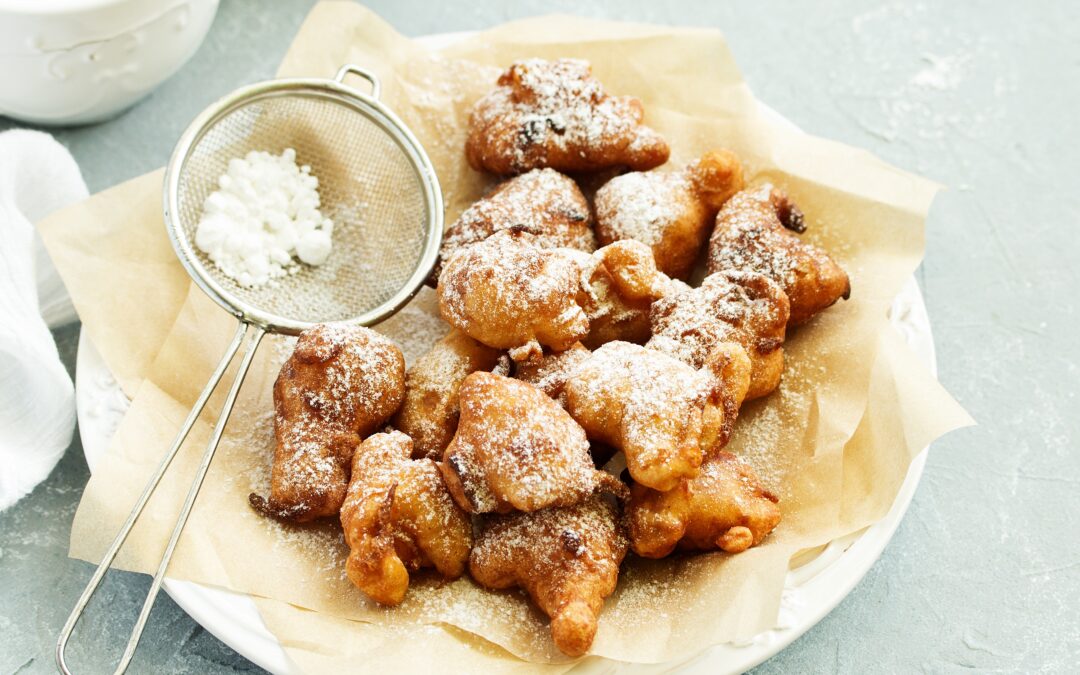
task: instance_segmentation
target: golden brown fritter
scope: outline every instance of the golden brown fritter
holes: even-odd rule
[[[496,374],[477,372],[467,377],[459,392],[461,412],[458,428],[439,465],[451,494],[461,507],[473,513],[506,512],[511,510],[534,511],[551,506],[572,505],[600,488],[625,495],[625,486],[616,478],[593,467],[585,432],[556,402],[529,384]]]
[[[671,491],[660,492],[639,484],[633,485],[625,516],[634,553],[647,558],[663,558],[676,549],[691,551],[722,550],[731,553],[738,553],[760,543],[777,525],[781,519],[778,498],[762,487],[757,477],[749,467],[730,453],[721,452],[706,460],[697,476],[683,481]]]
[[[440,251],[440,262],[433,273],[432,281],[437,281],[442,262],[448,260],[461,247],[481,241],[497,231],[514,227],[519,227],[533,234],[535,245],[545,248],[567,247],[591,253],[596,247],[589,205],[574,180],[552,169],[537,169],[501,183],[489,194],[466,209],[446,231]]]
[[[728,150],[715,150],[706,153],[697,161],[678,171],[632,172],[613,178],[596,193],[597,235],[602,244],[628,239],[640,241],[651,248],[658,268],[667,275],[680,279],[688,277],[709,234],[709,229],[718,211],[729,198],[744,187],[742,167],[737,156]]]
[[[660,352],[617,340],[601,347],[568,378],[564,389],[567,411],[585,430],[590,440],[610,445],[624,452],[628,470],[635,481],[659,490],[672,489],[681,479],[695,476],[706,453],[726,443],[733,420],[725,420],[725,410],[737,409],[737,404],[725,403],[727,399],[741,402],[749,379],[749,362],[740,345],[729,343],[711,357],[706,369],[696,370],[682,362]]]
[[[597,622],[606,597],[615,590],[620,565],[627,551],[627,541],[615,507],[598,494],[575,505],[485,518],[470,558],[469,566],[472,577],[483,586],[494,589],[521,587],[550,618],[553,642],[565,654],[576,657],[585,654],[591,646],[597,630]]]
[[[706,454],[716,451],[727,445],[730,440],[739,411],[751,386],[752,370],[752,362],[744,347],[736,342],[721,342],[716,344],[703,364],[703,371],[709,373],[718,383],[720,394],[720,403],[723,413],[720,429]]]
[[[459,330],[453,328],[409,368],[406,377],[406,389],[404,401],[392,421],[393,426],[413,438],[415,455],[438,460],[454,435],[459,418],[458,392],[462,382],[472,372],[489,371],[495,368],[501,353],[478,342]]]
[[[690,288],[680,281],[672,279],[658,270],[648,246],[633,240],[623,240],[604,246],[588,257],[568,251],[581,265],[581,292],[578,299],[590,322],[589,334],[582,341],[590,350],[615,340],[642,343],[650,338],[650,313],[653,302],[663,297],[673,295]]]
[[[508,349],[515,362],[542,358],[543,347],[562,352],[579,340],[591,348],[612,340],[643,342],[648,339],[650,307],[655,300],[689,288],[656,270],[649,247],[634,240],[618,241],[591,254],[568,248],[542,249],[530,233],[515,228],[501,231],[482,241],[459,250],[445,267],[439,282],[440,309],[444,319],[479,341],[494,348]]]
[[[636,170],[646,170],[667,162],[670,150],[663,137],[642,124],[643,110],[640,100],[630,97],[614,97],[607,94],[598,80],[592,77],[590,63],[577,59],[544,60],[535,58],[515,62],[498,80],[496,88],[477,102],[471,113],[465,151],[469,164],[475,169],[500,174],[517,174],[537,168],[549,167],[564,172],[593,171],[615,166],[627,166]]]
[[[410,573],[424,567],[433,567],[447,578],[457,578],[464,572],[472,543],[472,526],[469,516],[456,505],[450,496],[434,461],[425,458],[412,460],[413,445],[409,436],[397,431],[372,435],[360,445],[353,458],[350,483],[340,516],[350,553],[345,567],[348,579],[379,604],[394,605],[401,603],[409,585]]]
[[[532,385],[545,394],[563,404],[565,400],[563,392],[566,381],[577,367],[590,357],[591,351],[579,343],[575,343],[570,349],[560,352],[546,350],[541,358],[533,361],[515,364],[514,377]]]
[[[542,345],[561,352],[588,335],[589,320],[577,302],[580,271],[578,265],[566,255],[556,250],[536,247],[534,235],[515,228],[497,232],[483,241],[460,249],[445,265],[439,279],[438,288],[440,311],[446,321],[480,342],[493,348],[509,350],[512,358],[517,361],[540,357]]]
[[[645,346],[668,354],[696,368],[702,367],[717,344],[736,341],[746,349],[752,366],[751,383],[746,399],[755,399],[771,393],[779,384],[784,364],[782,347],[785,337],[789,311],[788,299],[781,287],[764,275],[753,272],[730,272],[709,275],[698,288],[658,300],[651,308],[652,337]]]
[[[840,298],[848,299],[850,292],[850,281],[847,274],[827,252],[800,239],[795,233],[805,230],[803,214],[784,193],[768,184],[745,190],[732,197],[717,215],[715,228],[710,239],[708,258],[708,272],[733,271],[756,271],[770,277],[782,287],[790,301],[790,325],[803,324],[817,313],[833,304]]]
[[[344,499],[349,477],[349,464],[360,440],[383,426],[400,406],[404,396],[405,366],[402,352],[391,340],[367,328],[343,324],[320,324],[301,334],[289,359],[284,363],[274,386],[276,448],[272,469],[270,494],[267,499],[253,493],[249,498],[251,505],[265,515],[292,522],[303,522],[337,514]]]

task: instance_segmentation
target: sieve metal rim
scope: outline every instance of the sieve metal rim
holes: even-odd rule
[[[301,321],[263,310],[239,298],[215,280],[194,249],[192,239],[184,234],[179,219],[179,191],[183,169],[196,145],[216,123],[240,107],[259,99],[287,96],[308,96],[328,99],[347,106],[366,116],[391,136],[409,157],[419,177],[430,219],[422,254],[411,276],[393,296],[374,308],[341,322],[366,326],[375,325],[395,314],[419,292],[435,265],[444,228],[444,206],[438,177],[427,153],[411,131],[397,115],[378,99],[379,85],[375,77],[361,68],[344,64],[334,78],[285,78],[263,81],[239,88],[214,102],[195,117],[177,142],[165,170],[163,196],[163,216],[169,240],[179,260],[192,280],[217,304],[242,321],[259,326],[270,332],[295,335],[314,326],[316,322]],[[343,83],[344,77],[352,72],[372,83],[372,95],[367,94]]]

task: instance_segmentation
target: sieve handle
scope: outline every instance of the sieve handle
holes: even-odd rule
[[[371,86],[371,91],[370,96],[375,99],[379,99],[381,88],[378,78],[370,71],[354,64],[346,64],[340,68],[334,78],[335,82],[343,84],[345,79],[350,73],[358,76],[368,81]]]
[[[236,399],[261,339],[265,334],[264,328],[241,322],[233,339],[167,452],[91,578],[67,620],[58,639],[55,654],[58,669],[66,675],[71,673],[66,661],[66,646],[89,601],[97,589],[179,449],[246,338],[246,347],[203,456],[162,557],[143,606],[115,673],[124,673],[134,653],[162,583],[170,561],[211,463]]]

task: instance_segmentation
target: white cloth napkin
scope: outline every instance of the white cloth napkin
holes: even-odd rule
[[[71,441],[76,418],[73,384],[60,360],[49,328],[73,321],[76,316],[70,300],[38,237],[33,223],[57,209],[87,197],[87,189],[76,164],[68,151],[48,134],[23,130],[0,132],[0,511],[10,507],[48,476]]]

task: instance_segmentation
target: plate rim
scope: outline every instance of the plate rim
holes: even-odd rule
[[[682,669],[687,673],[698,673],[743,672],[774,656],[807,632],[846,598],[880,557],[901,522],[913,498],[924,470],[929,446],[912,460],[907,474],[888,513],[880,521],[863,530],[832,541],[828,546],[836,548],[832,559],[799,585],[791,587],[793,571],[789,571],[781,604],[793,600],[798,606],[785,608],[796,616],[758,635],[747,644],[721,643],[684,659],[655,664],[617,662],[624,672],[641,674]],[[251,596],[228,589],[165,577],[163,587],[170,597],[200,625],[247,659],[266,670],[278,674],[302,673],[266,626]],[[91,472],[111,440],[111,431],[92,403],[108,396],[126,398],[86,333],[81,331],[76,354],[76,402],[82,448]],[[903,331],[908,343],[936,376],[936,362],[933,339],[921,291],[912,276],[891,307],[894,325],[898,315],[912,316],[910,331]]]
[[[786,609],[790,617],[744,644],[729,643],[712,646],[688,658],[657,664],[623,663],[605,659],[607,663],[618,663],[626,673],[667,672],[681,668],[688,673],[742,672],[772,657],[811,629],[847,596],[879,559],[909,508],[923,472],[929,447],[924,449],[915,457],[887,515],[868,528],[835,540],[827,546],[836,548],[830,560],[797,587],[788,588],[793,572],[789,572],[781,605],[781,615]],[[226,589],[166,577],[163,586],[172,599],[200,625],[244,657],[271,673],[301,673],[265,624],[251,596]],[[85,332],[80,333],[76,355],[75,382],[78,423],[82,446],[90,471],[106,450],[115,428],[110,429],[100,414],[100,401],[113,396],[112,409],[120,408],[116,395],[124,397],[102,358]],[[891,309],[894,325],[908,326],[903,337],[936,376],[937,374],[933,337],[922,292],[912,276],[898,295]],[[431,49],[441,49],[473,34],[472,30],[422,36],[415,39]],[[759,100],[763,115],[784,126],[798,127]],[[793,593],[811,597],[792,600]],[[221,608],[231,605],[232,613]]]

